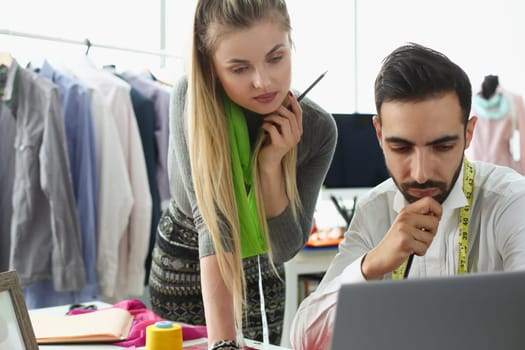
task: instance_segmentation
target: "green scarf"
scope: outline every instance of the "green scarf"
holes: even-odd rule
[[[259,255],[267,252],[267,248],[263,236],[258,214],[255,193],[252,184],[252,176],[251,149],[246,121],[243,113],[240,107],[234,103],[226,96],[224,102],[229,134],[229,140],[230,144],[233,182],[240,224],[240,234],[241,252],[243,258]],[[247,184],[249,189],[247,194]]]

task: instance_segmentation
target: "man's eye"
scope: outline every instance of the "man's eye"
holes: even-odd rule
[[[448,144],[445,144],[441,145],[435,145],[434,147],[437,151],[442,152],[446,152],[452,150],[454,147],[454,145]]]
[[[392,146],[391,149],[393,152],[398,153],[405,153],[409,152],[411,148],[408,146]]]

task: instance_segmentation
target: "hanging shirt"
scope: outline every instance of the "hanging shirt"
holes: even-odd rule
[[[47,80],[33,72],[20,67],[14,59],[10,67],[0,109],[0,130],[14,134],[1,140],[2,174],[0,178],[0,191],[5,191],[1,196],[0,218],[3,228],[9,224],[9,230],[0,232],[0,235],[9,235],[8,239],[2,238],[3,243],[9,241],[8,245],[2,246],[2,256],[8,256],[9,260],[8,266],[0,266],[0,270],[16,269],[23,287],[38,280],[52,280],[54,288],[59,291],[82,289],[85,283],[85,272],[81,252],[80,232],[67,155],[63,119],[57,87]],[[6,197],[11,198],[11,203],[7,203]],[[5,255],[6,247],[10,247],[8,253]],[[14,142],[8,146],[7,141]]]
[[[145,264],[145,270],[146,274],[144,284],[147,284],[149,277],[149,272],[151,265],[151,254],[155,242],[156,230],[161,215],[160,200],[157,183],[156,166],[157,153],[154,130],[155,126],[155,111],[153,102],[131,84],[130,95],[134,112],[136,118],[145,158],[149,186],[152,202],[152,206],[150,234],[147,258]],[[119,78],[123,79],[122,75],[116,74]]]
[[[155,136],[157,152],[157,157],[156,161],[157,167],[157,184],[161,202],[169,201],[171,197],[170,192],[167,165],[167,159],[169,139],[169,103],[170,95],[168,90],[151,80],[140,75],[125,71],[122,75],[124,79],[148,98],[153,101],[155,110]]]
[[[129,295],[142,295],[144,285],[145,271],[144,264],[148,251],[152,201],[149,189],[146,166],[142,144],[130,97],[130,85],[110,73],[97,68],[86,57],[82,64],[70,67],[81,82],[88,84],[96,89],[105,100],[114,119],[116,124],[134,200],[129,217],[128,225],[121,236],[118,252],[112,251],[112,254],[118,253],[118,272],[113,295],[114,301],[124,298]],[[112,179],[113,183],[120,180]],[[103,249],[109,248],[99,247]]]
[[[119,274],[119,247],[124,235],[126,235],[134,199],[126,163],[125,157],[115,119],[112,113],[110,102],[99,90],[96,84],[86,80],[82,82],[91,98],[91,104],[98,165],[98,174],[99,184],[98,203],[97,248],[96,269],[102,300],[114,300],[117,292],[117,281]],[[70,76],[78,78],[72,68],[63,65],[59,68]]]
[[[96,144],[99,163],[99,176],[97,258],[96,269],[101,293],[104,300],[113,298],[118,294],[116,282],[120,273],[119,262],[119,247],[123,238],[128,232],[129,220],[134,201],[132,188],[115,120],[112,114],[110,107],[105,99],[98,90],[91,86],[88,90],[92,98],[92,107]]]
[[[99,292],[96,270],[96,264],[97,244],[96,240],[98,189],[98,168],[91,109],[91,96],[78,81],[53,68],[48,62],[44,61],[39,74],[47,78],[58,87],[65,125],[65,129],[69,162],[76,202],[76,207],[79,220],[82,244],[82,253],[86,271],[86,287],[80,291],[66,292],[56,292],[49,282],[40,282],[34,283],[24,288],[24,298],[29,308],[38,308],[66,304],[72,304],[97,299]]]

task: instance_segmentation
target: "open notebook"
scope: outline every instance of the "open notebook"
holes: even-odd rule
[[[98,342],[112,342],[126,339],[132,326],[133,319],[133,315],[126,310],[118,308],[108,308],[87,313],[67,316],[30,315],[31,320],[36,338],[39,344],[50,343],[75,343]]]

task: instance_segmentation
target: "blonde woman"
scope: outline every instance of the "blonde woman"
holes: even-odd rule
[[[197,5],[194,22],[192,56],[189,76],[179,81],[174,88],[171,106],[169,163],[172,200],[159,225],[150,279],[151,300],[155,312],[168,319],[195,324],[206,324],[210,349],[237,349],[237,339],[243,336],[261,341],[267,330],[269,340],[276,345],[280,342],[284,309],[284,262],[290,259],[302,248],[310,233],[316,200],[333,155],[337,137],[335,122],[330,114],[306,98],[299,103],[291,89],[291,26],[285,2],[281,0],[200,0]],[[261,303],[265,304],[265,312],[261,315]],[[260,295],[259,282],[265,292]]]

